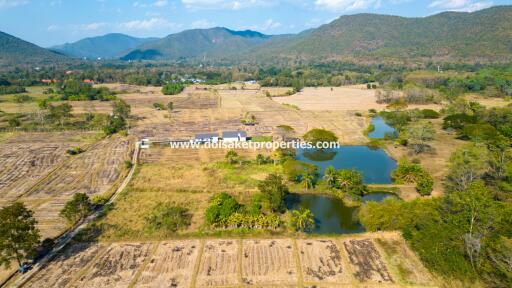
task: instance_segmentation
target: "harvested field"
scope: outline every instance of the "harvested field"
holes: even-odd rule
[[[106,192],[118,179],[122,172],[122,163],[129,158],[129,140],[122,138],[116,137],[102,140],[94,145],[84,153],[73,158],[55,173],[46,179],[33,189],[28,196],[29,199],[52,196],[69,196],[78,193],[85,193],[89,195],[101,194]]]
[[[344,111],[368,111],[368,109],[384,110],[386,108],[386,104],[378,104],[376,101],[375,90],[369,90],[354,86],[347,87],[330,87],[304,88],[303,91],[288,97],[277,97],[272,99],[279,103],[283,103],[297,106],[302,110],[306,110],[323,111],[327,110]],[[442,106],[433,104],[431,105],[410,105],[409,108],[429,109],[440,110]]]
[[[391,271],[396,277],[397,282],[401,284],[411,285],[415,284],[418,285],[427,285],[432,282],[429,272],[425,269],[415,254],[407,248],[407,245],[402,238],[376,238],[374,241],[380,249],[384,252],[383,255],[387,263],[392,263],[395,265],[389,265]]]
[[[192,279],[194,267],[200,248],[200,242],[197,240],[179,241],[160,243],[155,253],[148,264],[145,268],[135,286],[138,287],[190,287]]]
[[[24,286],[29,287],[65,287],[69,285],[75,277],[77,277],[79,272],[83,269],[105,248],[103,244],[99,244],[79,243],[68,247],[42,268],[46,272],[37,274]]]
[[[255,285],[292,285],[296,284],[298,280],[297,271],[297,263],[294,251],[292,240],[245,240],[243,243],[242,268],[242,280],[244,284]]]
[[[239,278],[238,257],[240,248],[238,244],[240,242],[233,240],[210,240],[205,243],[197,277],[196,285],[199,287],[233,286],[240,285]]]
[[[128,287],[139,269],[150,253],[152,246],[151,244],[114,244],[109,247],[104,255],[98,259],[92,267],[74,283],[70,287]]]
[[[380,254],[377,250],[372,240],[370,239],[357,240],[348,240],[343,242],[346,251],[356,279],[362,282],[392,283],[394,282]]]
[[[351,278],[349,273],[343,263],[341,253],[334,240],[298,240],[298,246],[299,254],[302,266],[302,271],[304,282],[310,283],[321,282],[324,284],[331,283],[350,283]]]
[[[152,244],[145,243],[83,244],[73,244],[57,256],[28,282],[25,287],[194,287],[238,287],[243,286],[268,287],[378,287],[385,285],[389,287],[402,286],[436,286],[434,280],[408,248],[398,233],[369,233],[361,236],[323,239],[243,239],[175,240]],[[382,259],[378,251],[384,251]]]

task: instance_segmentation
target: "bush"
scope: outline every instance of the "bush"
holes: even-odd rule
[[[421,115],[423,119],[438,119],[440,117],[440,113],[437,112],[437,111],[430,109],[425,109],[421,110]]]
[[[443,129],[450,129],[459,130],[463,128],[467,124],[476,124],[477,122],[477,117],[475,116],[462,113],[458,114],[453,114],[448,116],[444,118],[443,125]]]
[[[129,170],[130,169],[133,167],[133,163],[129,160],[125,160],[124,162],[125,168]]]
[[[433,190],[434,181],[431,175],[427,173],[424,171],[425,172],[418,175],[417,174],[416,185],[416,189],[419,194],[423,196],[430,196]]]
[[[207,209],[205,215],[206,223],[211,226],[223,227],[227,226],[229,217],[235,213],[240,211],[244,207],[237,202],[235,198],[230,195],[226,193],[221,193],[212,197],[210,201],[210,205]]]
[[[289,181],[297,182],[297,183],[301,181],[301,178],[305,175],[318,175],[318,168],[316,165],[300,161],[293,159],[287,159],[283,164],[283,169],[286,176]]]
[[[72,155],[77,155],[82,153],[85,152],[81,147],[77,147],[69,149],[65,152],[68,154],[74,156]]]
[[[170,83],[163,86],[162,91],[163,94],[166,95],[176,95],[181,93],[185,88],[185,86],[181,83]]]
[[[303,137],[306,142],[310,142],[311,143],[316,144],[324,142],[336,142],[338,141],[338,137],[332,132],[324,129],[316,129],[316,128],[307,132]]]
[[[172,232],[176,232],[180,229],[187,227],[191,224],[192,215],[190,214],[188,209],[180,206],[176,206],[172,204],[168,203],[158,203],[153,209],[150,214],[145,217],[147,224],[153,229],[160,229]]]
[[[64,207],[60,212],[60,216],[66,219],[70,224],[74,224],[87,217],[93,212],[92,208],[92,204],[90,201],[88,196],[84,193],[76,193],[70,201],[68,201]]]

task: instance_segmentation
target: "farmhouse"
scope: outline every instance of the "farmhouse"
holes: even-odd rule
[[[207,133],[203,134],[196,134],[194,140],[195,143],[217,143],[219,140],[219,134],[217,133]]]
[[[243,142],[247,141],[247,133],[244,131],[226,131],[222,133],[222,138],[224,142]]]

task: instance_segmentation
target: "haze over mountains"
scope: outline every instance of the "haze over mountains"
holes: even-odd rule
[[[96,59],[99,58],[110,59],[119,58],[139,46],[148,42],[157,40],[159,38],[138,38],[118,33],[113,33],[96,37],[86,38],[73,43],[68,43],[56,46],[50,48],[51,50],[60,52],[71,57]]]
[[[512,61],[512,6],[498,6],[471,13],[455,12],[447,12],[423,18],[409,18],[394,16],[371,14],[362,14],[343,16],[328,24],[294,35],[286,35],[272,36],[253,31],[234,31],[226,28],[196,29],[173,34],[161,39],[150,38],[142,39],[120,34],[112,34],[84,39],[74,43],[61,45],[51,48],[70,57],[106,58],[128,60],[146,60],[165,61],[215,59],[229,60],[235,62],[250,62],[272,63],[278,60],[288,60],[299,59],[308,61],[342,60],[356,60],[380,62],[426,61],[503,62]],[[10,61],[17,63],[24,63],[33,61],[50,62],[55,59],[62,61],[64,57],[9,35],[2,33],[0,40],[0,62]]]

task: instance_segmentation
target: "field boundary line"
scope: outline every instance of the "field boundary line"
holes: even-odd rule
[[[241,237],[239,240],[238,238],[238,242],[237,261],[237,273],[239,285],[243,286],[244,282],[243,281],[242,260],[243,262],[243,240]]]
[[[105,255],[106,255],[108,251],[112,244],[108,244],[110,245],[105,245],[105,247],[101,248],[101,250],[91,259],[90,263],[89,263],[77,272],[77,273],[66,286],[66,287],[70,287],[78,281],[81,277],[86,275],[99,260],[101,258]]]
[[[199,247],[198,256],[197,254],[196,261],[194,267],[193,273],[192,273],[190,286],[191,288],[195,288],[196,286],[198,276],[202,258],[204,251],[204,250],[206,239],[201,239]]]
[[[334,242],[338,247],[340,252],[341,258],[341,260],[344,266],[350,281],[350,283],[346,286],[353,286],[357,287],[361,282],[356,279],[354,275],[354,271],[351,266],[349,256],[345,248],[344,241],[345,240],[351,238],[336,238],[335,237]]]
[[[137,167],[138,158],[140,150],[138,144],[134,151],[132,159],[134,159],[134,164],[120,187],[116,190],[107,203],[99,210],[81,222],[75,225],[73,229],[68,231],[63,234],[56,240],[58,244],[53,250],[48,253],[45,257],[35,264],[32,270],[23,275],[12,284],[12,287],[20,287],[24,285],[32,276],[41,271],[43,264],[51,259],[60,251],[66,247],[73,238],[75,236],[81,231],[86,228],[89,224],[96,220],[103,210],[106,204],[110,204],[117,198],[126,187],[131,180]],[[19,272],[16,271],[15,274]]]
[[[299,250],[297,240],[298,239],[292,238],[293,244],[293,252],[297,268],[297,283],[298,287],[304,287],[304,281],[302,267],[302,262],[300,258]]]
[[[162,242],[156,242],[158,243],[153,243],[151,244],[155,247],[152,247],[150,252],[147,257],[142,264],[138,269],[133,278],[128,286],[128,288],[132,288],[137,286],[136,285],[139,279],[151,260],[155,255],[161,243]]]

